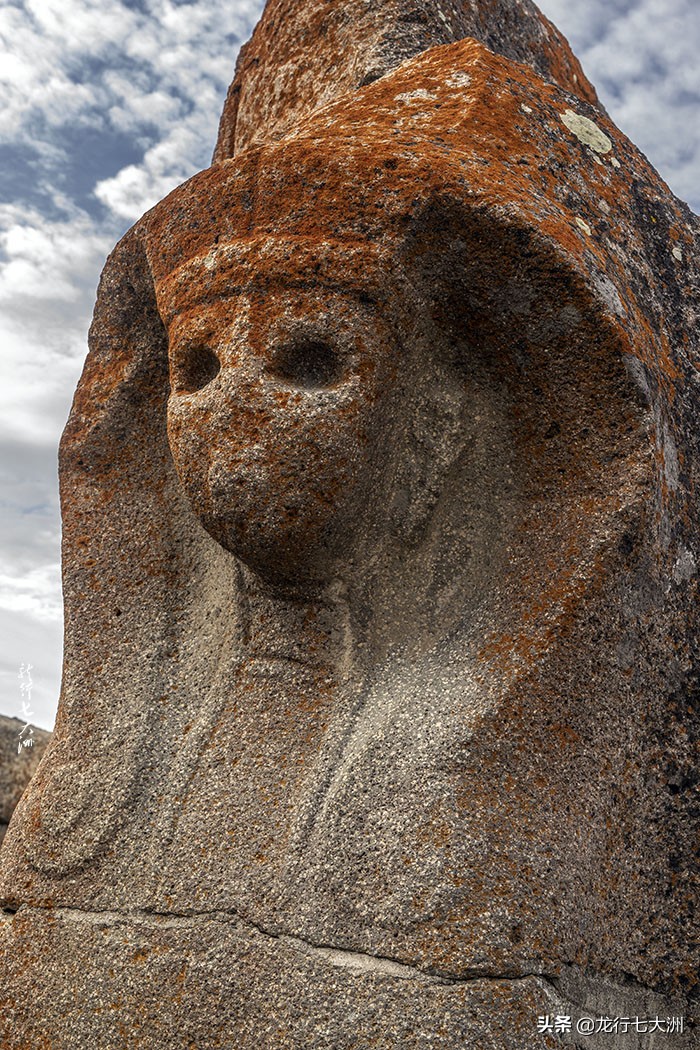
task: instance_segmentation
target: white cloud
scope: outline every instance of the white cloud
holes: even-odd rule
[[[38,153],[36,189],[50,188],[50,201],[62,217],[47,216],[40,208],[0,203],[0,380],[9,407],[0,423],[0,430],[58,436],[83,354],[94,293],[103,260],[123,229],[210,159],[218,116],[236,56],[231,33],[248,36],[261,5],[251,2],[232,5],[221,0],[199,0],[186,4],[149,0],[146,14],[113,0],[29,0],[0,9],[0,40],[7,57],[0,66],[4,97],[0,120],[0,135],[7,144],[30,145]],[[61,138],[61,129],[102,128],[107,125],[143,144],[142,160],[124,166],[96,182],[92,190],[107,212],[98,222],[70,199],[70,186],[53,188],[70,160]],[[158,129],[158,140],[143,142],[144,128]]]
[[[20,576],[0,571],[0,609],[13,613],[18,612],[27,613],[41,622],[61,624],[62,612],[60,577],[60,566],[57,562],[52,564],[39,566]]]
[[[85,213],[77,210],[64,221],[49,221],[34,209],[0,205],[0,248],[6,259],[0,270],[0,303],[5,309],[22,306],[25,299],[44,301],[50,299],[73,302],[83,296],[86,280],[94,275],[95,265],[103,258],[111,237],[100,231]]]
[[[189,121],[180,126],[173,128],[165,139],[147,151],[140,165],[130,165],[119,172],[115,177],[98,182],[95,188],[95,195],[116,215],[127,220],[134,221],[190,175],[191,169],[184,159],[195,151],[198,145],[198,134]]]
[[[234,37],[247,37],[263,4],[256,2],[227,3],[223,0],[198,0],[180,5],[167,0],[148,0],[146,14],[115,0],[28,0],[23,4],[12,4],[0,10],[0,49],[4,52],[0,81],[3,98],[0,132],[8,140],[36,144],[66,124],[100,127],[112,121],[116,130],[129,130],[155,121],[162,130],[181,115],[181,98],[198,116],[200,147],[211,153],[211,136],[218,114],[211,108],[215,98],[219,107],[232,74],[236,49]],[[189,156],[190,164],[201,163],[199,157]]]
[[[0,425],[0,435],[22,435],[25,441],[55,446],[63,426],[85,352],[85,341],[98,273],[113,240],[112,232],[97,228],[85,213],[76,209],[63,221],[49,221],[34,209],[15,206],[0,206],[0,251],[5,260],[0,266],[0,386],[3,392],[4,404]]]

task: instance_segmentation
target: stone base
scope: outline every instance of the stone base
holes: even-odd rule
[[[566,996],[583,997],[591,1015],[646,1016],[684,1014],[684,1004],[671,1004],[650,993],[599,982],[595,985],[570,970],[554,981],[539,975],[454,978],[431,975],[393,961],[362,954],[309,945],[293,937],[269,935],[227,914],[163,916],[140,913],[90,913],[65,909],[35,909],[24,906],[15,915],[5,912],[0,916],[0,1044],[4,1050],[117,1050],[190,1048],[240,1050],[328,1050],[472,1048],[476,1050],[540,1050],[565,1044],[604,1050],[626,1049],[692,1050],[693,1030],[677,1035],[557,1035],[537,1032],[540,1015],[571,1015],[574,1028],[583,1011]]]

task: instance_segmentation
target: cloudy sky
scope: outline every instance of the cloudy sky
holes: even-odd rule
[[[86,335],[98,276],[106,254],[125,230],[169,190],[210,161],[219,116],[240,43],[248,37],[262,7],[262,0],[0,0],[0,141],[0,385],[5,407],[0,419],[1,514],[0,519],[0,714],[21,715],[20,664],[31,663],[33,722],[51,728],[58,697],[61,658],[60,531],[55,452],[86,351]],[[700,211],[700,9],[697,0],[543,0],[540,6],[569,39],[617,125],[649,156],[676,194]]]

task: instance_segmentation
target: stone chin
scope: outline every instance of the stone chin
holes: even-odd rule
[[[242,495],[239,489],[235,510],[228,507],[218,508],[218,499],[198,515],[200,522],[213,539],[264,579],[291,584],[323,583],[347,568],[348,558],[353,546],[346,524],[352,513],[346,506],[330,506],[319,492],[285,500],[280,492],[269,500],[257,500],[253,483],[253,491]]]
[[[191,508],[210,537],[265,579],[292,584],[321,583],[344,571],[356,550],[362,525],[367,521],[366,509],[373,486],[368,483],[372,474],[371,465],[355,455],[354,461],[327,442],[323,457],[316,448],[292,450],[272,448],[236,449],[235,455],[227,454],[227,448],[198,448],[192,437],[171,422],[170,442],[177,473]]]

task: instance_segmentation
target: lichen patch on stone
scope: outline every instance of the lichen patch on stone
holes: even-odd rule
[[[593,280],[598,292],[614,314],[618,316],[623,316],[626,311],[617,289],[611,280],[605,275],[599,273],[594,275]]]
[[[678,584],[689,581],[697,572],[697,564],[694,556],[692,552],[686,548],[682,548],[679,556],[675,563],[672,574],[674,581]]]
[[[407,103],[411,103],[423,101],[434,101],[438,98],[435,94],[425,89],[421,88],[413,91],[400,94],[396,96],[396,100]]]
[[[472,79],[470,75],[461,71],[456,71],[447,78],[446,83],[449,87],[453,87],[457,88],[470,86]]]
[[[561,116],[562,123],[584,144],[588,146],[597,153],[604,154],[612,149],[613,144],[610,138],[590,119],[568,108]]]

